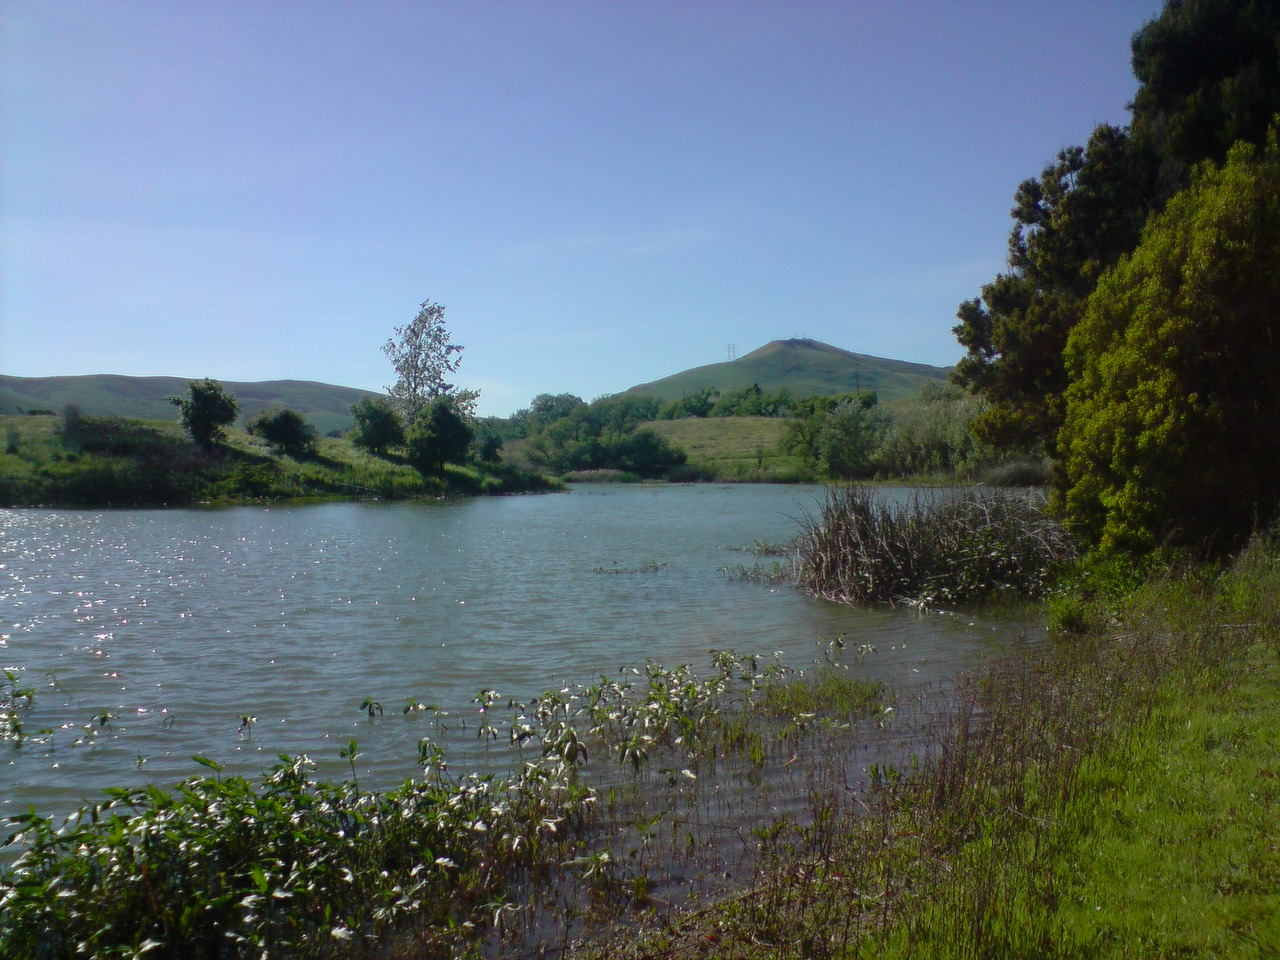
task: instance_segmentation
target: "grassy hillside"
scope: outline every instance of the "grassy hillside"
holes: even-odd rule
[[[698,367],[661,379],[633,386],[625,392],[657,397],[666,402],[710,388],[723,392],[750,387],[754,382],[767,391],[786,389],[795,397],[820,396],[874,390],[882,401],[901,399],[914,395],[925,380],[947,380],[950,369],[857,354],[808,338],[772,342],[736,360]]]
[[[144,420],[178,422],[178,409],[167,402],[167,397],[187,393],[189,380],[175,377],[134,377],[114,375],[71,376],[30,378],[0,375],[0,414],[13,414],[42,409],[59,413],[68,405],[78,406],[84,415],[97,416],[104,415]],[[272,406],[285,406],[298,411],[323,435],[335,430],[344,430],[353,425],[349,407],[370,391],[309,381],[276,380],[255,382],[222,381],[223,387],[238,399],[242,420]]]
[[[378,458],[358,449],[345,438],[320,438],[315,455],[296,457],[276,455],[266,443],[239,430],[229,430],[226,442],[210,452],[196,447],[177,423],[83,416],[81,429],[69,437],[62,417],[51,415],[0,415],[0,506],[148,506],[289,499],[398,499],[457,494],[463,495],[533,491],[557,488],[554,482],[502,466],[447,466],[441,476],[425,476],[398,458]]]

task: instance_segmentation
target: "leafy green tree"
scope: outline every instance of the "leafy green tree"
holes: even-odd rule
[[[1280,100],[1280,6],[1271,0],[1169,0],[1159,15],[1137,32],[1132,41],[1132,66],[1139,82],[1129,130],[1099,125],[1085,148],[1069,147],[1039,177],[1025,181],[1016,192],[1007,271],[982,288],[981,296],[960,305],[954,334],[967,351],[953,378],[990,402],[974,424],[978,437],[1006,450],[1053,452],[1064,411],[1063,395],[1068,379],[1062,356],[1069,334],[1082,317],[1099,276],[1137,246],[1145,220],[1188,184],[1193,165],[1207,158],[1220,163],[1233,143],[1243,140],[1260,146]]]
[[[906,476],[934,473],[972,473],[988,452],[972,435],[972,423],[982,410],[983,401],[951,384],[929,382],[924,384],[910,403],[895,408],[875,454],[877,470],[881,475]]]
[[[770,393],[762,389],[757,382],[748,387],[722,394],[709,412],[709,416],[759,416],[770,417],[783,415],[787,409],[790,402],[790,395],[785,389]]]
[[[474,434],[466,419],[456,410],[451,399],[438,396],[424,408],[406,431],[405,446],[408,461],[424,475],[440,475],[446,463],[463,463],[467,461]]]
[[[1208,167],[1149,224],[1137,249],[1102,278],[1067,346],[1066,363],[1072,382],[1066,393],[1066,416],[1058,443],[1064,457],[1058,497],[1067,519],[1086,540],[1109,550],[1143,551],[1163,543],[1217,551],[1238,545],[1256,525],[1275,518],[1280,500],[1280,245],[1280,156],[1273,138],[1264,156],[1243,143],[1232,149],[1223,168]]]
[[[406,423],[413,423],[421,411],[436,399],[446,397],[451,399],[458,413],[468,420],[473,419],[478,392],[460,388],[445,379],[458,371],[463,347],[453,344],[445,324],[445,307],[428,300],[422,303],[419,312],[409,325],[394,328],[393,336],[383,345],[383,351],[391,361],[398,377],[397,382],[387,389],[390,401]]]
[[[315,427],[307,423],[299,413],[289,408],[276,408],[261,412],[246,423],[247,432],[264,440],[280,453],[296,456],[310,455],[315,452],[318,434]]]
[[[386,398],[365,396],[350,408],[355,422],[352,443],[376,456],[384,456],[390,448],[400,446],[404,441],[404,428],[398,414]]]
[[[1086,300],[1099,275],[1135,244],[1153,202],[1154,171],[1148,157],[1134,149],[1127,132],[1104,124],[1095,130],[1087,146],[1063,149],[1039,177],[1024,181],[1015,193],[1014,226],[1009,239],[1008,271],[983,287],[980,297],[961,304],[953,332],[968,352],[957,365],[952,379],[984,396],[989,403],[974,425],[979,437],[1003,449],[1030,450],[1051,446],[1061,419],[1062,396],[1067,380],[1061,356],[1068,334],[1083,314]]]
[[[854,402],[866,410],[875,407],[879,401],[875,391],[862,391],[859,395],[848,394],[808,397],[791,403],[792,417],[780,445],[785,453],[802,457],[805,461],[816,465],[822,458],[821,436],[828,414],[836,407],[845,402]]]
[[[715,405],[719,395],[717,391],[712,388],[706,388],[702,390],[671,401],[661,408],[659,415],[660,419],[671,420],[689,418],[704,418],[708,416]]]
[[[830,477],[840,479],[856,479],[872,476],[875,471],[875,455],[884,427],[884,418],[876,406],[866,407],[856,398],[846,398],[828,411],[822,421],[817,438],[819,460]]]
[[[207,450],[225,438],[224,428],[235,422],[239,412],[238,404],[234,396],[230,394],[214,379],[207,378],[202,380],[190,382],[187,396],[169,396],[169,402],[180,408],[182,424],[196,443]]]

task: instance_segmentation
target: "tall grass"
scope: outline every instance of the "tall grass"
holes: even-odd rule
[[[849,487],[831,491],[817,514],[804,517],[798,545],[803,584],[812,594],[842,602],[890,601],[927,605],[962,602],[1007,593],[1033,597],[1043,595],[1059,569],[1075,557],[1075,550],[1063,527],[1044,513],[1044,498],[1036,493],[996,493],[973,489],[962,493],[916,494],[903,505],[865,488]]]

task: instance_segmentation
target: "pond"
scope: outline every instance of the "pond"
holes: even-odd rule
[[[113,786],[174,782],[201,771],[192,756],[209,757],[236,773],[256,774],[282,754],[308,754],[328,777],[350,772],[338,752],[355,738],[361,784],[389,786],[414,772],[418,738],[451,726],[464,751],[451,764],[484,765],[483,747],[460,730],[477,715],[471,700],[484,687],[524,701],[548,688],[593,680],[651,660],[709,671],[711,649],[773,655],[801,668],[819,655],[819,642],[844,635],[849,646],[872,644],[877,651],[851,667],[896,684],[946,678],[1017,641],[1018,626],[967,616],[844,607],[808,597],[789,585],[737,579],[726,572],[778,559],[755,556],[752,544],[788,542],[824,497],[821,487],[583,485],[566,494],[466,500],[137,511],[0,510],[0,662],[36,693],[25,727],[46,733],[0,754],[0,817],[35,807],[44,814],[67,813]],[[401,712],[411,700],[440,708],[425,714]]]

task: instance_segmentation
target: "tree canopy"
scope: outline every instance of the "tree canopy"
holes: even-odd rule
[[[1140,551],[1164,544],[1216,551],[1238,545],[1257,525],[1275,518],[1280,502],[1280,258],[1280,156],[1273,138],[1264,156],[1243,142],[1232,149],[1223,168],[1207,167],[1150,222],[1137,249],[1102,277],[1066,347],[1066,368],[1070,379],[1059,445],[1063,457],[1060,499],[1067,518],[1088,541],[1109,549]]]
[[[384,456],[391,447],[398,446],[404,442],[404,428],[398,414],[385,397],[363,397],[350,408],[355,424],[351,442],[375,456]]]
[[[315,452],[317,441],[317,430],[304,419],[298,412],[288,408],[276,408],[261,412],[246,423],[247,432],[264,440],[280,453],[296,456],[304,456]]]
[[[405,433],[405,445],[408,461],[423,474],[438,475],[447,463],[463,463],[468,459],[470,446],[474,433],[464,417],[456,410],[451,398],[437,397],[424,407]]]
[[[214,379],[208,378],[190,382],[187,395],[170,397],[169,402],[180,408],[182,422],[194,441],[207,450],[226,436],[224,428],[234,423],[239,413],[238,404],[234,396],[230,394]]]
[[[436,398],[450,397],[457,412],[467,419],[473,418],[478,392],[460,388],[446,379],[456,372],[460,364],[463,347],[452,343],[450,335],[445,325],[445,307],[428,299],[421,304],[419,312],[410,324],[396,327],[382,349],[392,363],[398,377],[395,384],[387,388],[390,401],[405,422],[411,424],[422,410]]]

